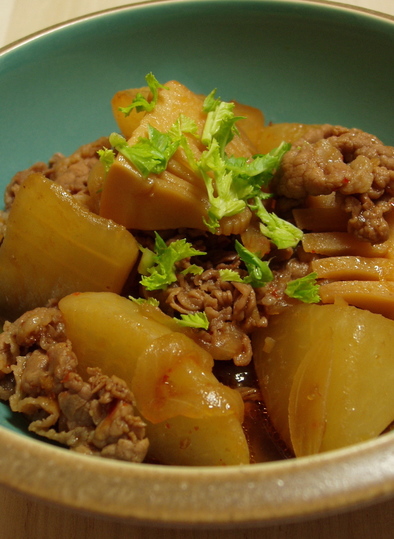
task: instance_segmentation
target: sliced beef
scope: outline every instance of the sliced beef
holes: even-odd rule
[[[324,125],[319,128],[311,130],[301,139],[295,142],[289,152],[284,156],[281,167],[272,184],[274,192],[278,195],[290,199],[302,200],[309,196],[325,195],[335,192],[340,203],[350,214],[348,230],[361,239],[374,244],[387,241],[389,231],[387,223],[384,218],[384,214],[392,209],[394,202],[394,147],[386,146],[376,137],[358,129],[349,129],[339,126]]]
[[[232,360],[236,366],[246,366],[252,361],[251,333],[257,328],[267,326],[269,315],[278,313],[293,302],[284,292],[288,281],[304,276],[310,271],[308,262],[304,263],[293,257],[293,249],[272,251],[271,267],[274,275],[273,281],[260,288],[254,288],[248,283],[222,280],[220,270],[229,269],[237,273],[242,278],[248,275],[237,253],[233,249],[233,238],[222,238],[219,243],[221,248],[211,253],[209,244],[205,245],[201,238],[193,243],[194,247],[208,252],[207,258],[201,257],[195,262],[205,269],[200,275],[182,274],[182,270],[186,269],[190,261],[182,261],[178,266],[177,280],[165,290],[152,293],[160,303],[162,310],[171,316],[201,312],[205,312],[209,321],[209,330],[195,330],[194,335],[197,342],[211,354],[215,360]]]
[[[149,442],[145,436],[145,424],[135,412],[134,398],[125,382],[115,376],[106,376],[97,368],[88,369],[86,378],[82,378],[78,370],[78,361],[67,338],[61,312],[55,307],[36,309],[26,313],[13,323],[6,322],[0,338],[0,398],[8,400],[12,410],[24,414],[30,421],[29,430],[81,452],[141,463],[145,458]]]

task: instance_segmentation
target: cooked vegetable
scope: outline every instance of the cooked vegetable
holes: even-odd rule
[[[254,208],[256,213],[261,220],[260,228],[263,234],[271,240],[278,248],[283,249],[290,247],[295,247],[303,237],[302,231],[291,223],[279,217],[273,213],[267,211],[260,198],[255,197]]]
[[[269,436],[278,451],[303,456],[338,448],[375,437],[394,426],[394,355],[390,349],[394,333],[394,150],[362,130],[329,125],[283,124],[264,126],[264,114],[252,107],[219,99],[215,90],[205,97],[174,81],[161,85],[151,72],[146,78],[147,87],[117,92],[111,103],[120,132],[82,147],[67,158],[60,154],[15,175],[5,193],[5,210],[0,216],[0,315],[12,318],[37,306],[11,323],[5,322],[0,347],[0,396],[28,418],[34,431],[74,449],[128,461],[183,465],[235,465],[267,459],[264,447]]]
[[[265,126],[259,140],[259,144],[258,151],[265,154],[275,148],[284,141],[290,143],[294,142],[315,126],[307,124],[293,123],[278,123]]]
[[[305,276],[288,282],[286,287],[285,292],[288,296],[299,300],[305,303],[319,303],[320,299],[319,290],[320,288],[316,281],[317,274],[313,272]]]
[[[394,322],[376,314],[344,305],[300,305],[287,309],[280,315],[272,319],[269,327],[257,331],[253,341],[255,366],[270,418],[282,438],[298,457],[346,446],[378,436],[394,420],[394,355],[392,349],[394,334]]]
[[[215,97],[215,90],[208,95],[202,103],[200,98],[179,84],[169,82],[160,94],[155,94],[154,107],[150,107],[128,142],[120,135],[112,134],[109,141],[121,155],[110,168],[104,186],[100,209],[101,215],[111,218],[129,228],[158,229],[181,227],[207,228],[212,232],[218,231],[221,220],[243,213],[250,199],[262,196],[261,188],[269,183],[283,156],[290,149],[290,144],[283,144],[265,155],[253,155],[250,141],[243,139],[235,125],[241,118],[235,115],[235,105]],[[275,240],[273,229],[277,229],[280,221],[275,215],[269,219],[268,212],[264,216],[264,221]],[[144,204],[138,197],[142,195],[148,199],[144,207],[147,221],[136,217],[138,211],[137,204]],[[206,189],[199,194],[194,200],[194,206],[188,196],[192,184],[196,190],[202,186],[201,178]],[[280,223],[280,229],[292,227],[287,223]],[[163,205],[167,208],[166,216],[162,215]],[[175,174],[168,177],[168,172],[173,170]],[[123,162],[122,156],[128,160]]]
[[[208,204],[206,190],[202,180],[192,169],[183,149],[179,147],[169,164],[168,169],[157,176],[153,174],[146,179],[134,165],[120,154],[108,173],[101,198],[101,215],[114,220],[129,228],[160,230],[182,226],[197,228],[205,228],[201,218],[207,215]],[[161,92],[153,110],[144,114],[139,124],[128,141],[128,146],[133,146],[142,138],[147,138],[149,126],[164,134],[168,133],[182,114],[194,122],[201,134],[205,120],[205,115],[202,108],[204,100],[179,83],[171,81],[164,85],[169,89]],[[201,155],[202,144],[192,135],[187,135],[192,154]]]
[[[340,281],[345,280],[360,280],[373,281],[375,280],[394,281],[394,260],[386,258],[372,258],[357,256],[335,256],[314,260],[311,264],[313,271],[316,272],[318,278],[323,279],[327,279]]]
[[[219,383],[212,373],[213,362],[212,357],[195,343],[173,319],[163,314],[158,308],[148,304],[140,305],[118,295],[109,293],[85,293],[69,295],[60,301],[59,306],[65,320],[67,334],[77,355],[80,369],[84,370],[90,366],[99,366],[105,374],[109,372],[122,378],[133,388],[137,408],[148,424],[147,430],[151,435],[150,457],[163,463],[203,465],[240,464],[249,462],[248,446],[242,430],[243,404],[239,393]],[[220,440],[209,440],[212,432],[220,432]]]
[[[98,216],[86,210],[58,185],[39,174],[33,174],[28,177],[19,190],[9,215],[5,237],[0,249],[0,312],[3,317],[14,319],[24,312],[33,308],[46,305],[49,300],[59,298],[74,291],[109,291],[120,293],[125,282],[138,257],[138,245],[132,234],[123,227]]]
[[[321,299],[323,303],[333,303],[341,299],[351,305],[380,314],[394,320],[394,281],[383,281],[379,282],[373,281],[334,281],[336,282],[321,284],[320,289]]]
[[[156,231],[155,238],[155,252],[152,257],[152,264],[145,267],[146,275],[142,275],[141,284],[148,290],[159,290],[165,288],[171,283],[176,281],[175,264],[180,261],[198,255],[205,255],[206,253],[193,248],[185,239],[176,240],[167,245]]]
[[[389,241],[379,244],[372,245],[372,244],[358,239],[352,234],[345,232],[311,232],[303,235],[302,241],[302,245],[305,251],[309,253],[318,254],[326,256],[345,255],[372,257],[387,256],[390,246]]]

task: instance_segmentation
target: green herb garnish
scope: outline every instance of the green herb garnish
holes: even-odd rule
[[[118,110],[122,112],[127,116],[128,116],[134,108],[138,112],[147,111],[147,112],[151,111],[155,108],[158,98],[159,93],[159,89],[166,89],[166,87],[159,83],[153,74],[149,72],[145,78],[150,90],[152,94],[152,99],[148,102],[146,98],[139,92],[128,107],[119,107]]]
[[[259,288],[265,286],[269,282],[273,280],[273,274],[269,266],[269,262],[261,260],[255,253],[253,253],[246,248],[236,239],[235,244],[236,250],[240,258],[244,263],[248,272],[248,276],[244,280],[245,283],[249,283],[253,288]]]
[[[319,286],[316,282],[317,277],[317,273],[313,272],[305,276],[288,282],[285,292],[288,296],[292,298],[297,299],[305,303],[320,303]]]
[[[152,266],[146,268],[147,275],[142,276],[140,283],[149,291],[164,289],[170,284],[176,281],[176,277],[175,264],[183,259],[198,255],[205,255],[206,253],[195,249],[184,239],[180,239],[172,242],[167,246],[165,242],[157,232],[155,232],[155,251]]]
[[[181,319],[175,319],[180,326],[190,327],[192,328],[208,330],[209,326],[209,321],[205,312],[194,312],[196,313],[185,314],[181,314]]]

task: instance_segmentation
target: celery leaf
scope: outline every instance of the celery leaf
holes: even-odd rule
[[[209,326],[209,321],[205,312],[194,312],[196,313],[185,314],[181,314],[181,319],[175,319],[178,323],[180,325],[185,327],[189,327],[197,329],[203,329],[208,330]]]
[[[146,111],[148,112],[152,111],[155,107],[157,103],[159,93],[159,89],[166,89],[166,87],[159,83],[153,74],[149,72],[145,78],[153,97],[149,102],[141,93],[137,93],[136,97],[135,97],[130,105],[126,107],[119,107],[119,111],[123,112],[127,117],[134,108],[138,112]]]
[[[297,299],[305,303],[320,303],[319,289],[319,285],[316,283],[317,273],[313,272],[305,276],[288,282],[286,287],[285,292],[288,296],[292,298]]]
[[[170,284],[176,281],[176,269],[175,264],[183,259],[198,255],[205,255],[206,253],[193,248],[191,244],[184,239],[180,239],[172,242],[167,246],[165,242],[157,232],[155,232],[155,255],[153,258],[153,263],[151,267],[146,268],[147,275],[142,276],[140,283],[148,290],[157,290],[164,289]]]
[[[298,228],[289,222],[277,216],[276,214],[268,212],[262,202],[260,197],[255,197],[254,204],[250,206],[251,208],[261,220],[260,227],[261,232],[273,242],[279,249],[283,249],[296,246],[303,237],[303,232]]]
[[[244,282],[250,284],[254,288],[259,288],[265,286],[269,282],[273,280],[273,275],[271,270],[269,267],[269,262],[261,260],[258,255],[250,251],[237,240],[236,239],[235,244],[236,250],[240,258],[244,263],[248,272],[248,277],[244,278]]]

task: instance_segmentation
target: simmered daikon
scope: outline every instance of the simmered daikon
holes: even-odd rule
[[[81,373],[89,366],[100,367],[104,373],[114,374],[122,378],[133,388],[137,408],[147,423],[148,435],[151,439],[150,457],[163,463],[203,465],[244,464],[249,462],[248,446],[242,429],[243,403],[239,393],[219,383],[212,373],[213,358],[186,335],[180,326],[180,331],[174,331],[174,321],[160,312],[158,308],[147,305],[138,305],[130,300],[112,293],[85,293],[69,295],[60,301],[59,306],[65,320],[67,334],[77,355]],[[218,440],[211,439],[212,433],[221,433]]]
[[[394,322],[379,315],[347,305],[299,305],[287,309],[281,314],[272,318],[268,327],[257,331],[253,341],[255,365],[260,385],[272,424],[297,457],[339,448],[376,437],[383,432],[394,419],[394,354],[392,345],[394,338]]]
[[[25,180],[18,193],[9,215],[4,239],[0,248],[0,316],[10,319],[14,319],[26,311],[39,306],[45,306],[50,299],[59,299],[69,293],[77,291],[109,291],[120,293],[125,282],[138,256],[138,245],[132,234],[122,226],[93,214],[85,209],[69,194],[60,186],[39,174],[33,174]]]

